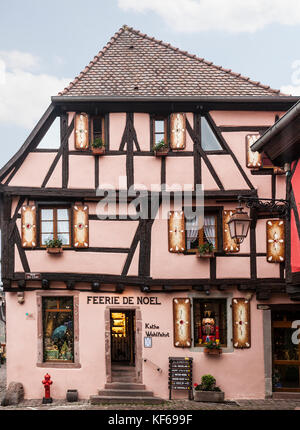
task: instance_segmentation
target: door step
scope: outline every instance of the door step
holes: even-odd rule
[[[151,391],[143,390],[123,389],[106,389],[102,390],[99,390],[98,395],[101,397],[105,397],[109,396],[110,397],[153,397],[153,392]]]
[[[145,385],[143,384],[138,383],[122,382],[113,382],[111,383],[106,383],[104,387],[106,389],[110,389],[117,390],[115,389],[124,390],[145,390]]]
[[[272,398],[277,400],[300,400],[300,392],[273,392]]]
[[[160,404],[164,402],[164,400],[157,397],[140,397],[142,396],[137,397],[125,396],[127,397],[119,396],[108,396],[92,395],[94,396],[90,396],[90,401],[92,405],[103,404],[101,403],[118,404],[129,404],[127,403],[134,404]]]

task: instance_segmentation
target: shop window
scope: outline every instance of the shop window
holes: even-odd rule
[[[204,346],[208,341],[215,341],[223,347],[227,347],[227,322],[226,299],[194,299],[193,304],[194,337],[194,347]]]
[[[43,362],[74,362],[74,340],[73,307],[73,297],[45,297],[42,299],[43,315]]]
[[[188,252],[195,251],[200,244],[209,243],[213,244],[215,250],[218,249],[218,240],[217,236],[218,226],[218,218],[217,214],[213,213],[208,213],[204,215],[204,223],[202,228],[199,228],[199,219],[196,215],[193,219],[186,219],[186,248]]]
[[[167,119],[163,117],[155,117],[153,120],[153,146],[163,142],[164,143],[168,143],[167,134]]]
[[[63,246],[70,246],[71,242],[70,214],[70,208],[66,207],[53,208],[49,207],[40,208],[40,245],[45,248],[47,241],[55,239],[61,239]]]
[[[215,133],[210,125],[208,121],[205,117],[201,117],[201,145],[204,151],[222,151],[223,149]]]

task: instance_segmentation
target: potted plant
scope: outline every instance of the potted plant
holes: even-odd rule
[[[58,254],[63,252],[62,245],[62,241],[59,239],[49,239],[46,243],[47,252],[53,254]]]
[[[105,144],[102,139],[101,137],[97,137],[99,138],[95,138],[93,142],[91,144],[91,148],[93,153],[96,154],[101,154],[105,153]]]
[[[214,246],[213,244],[209,242],[206,242],[198,246],[196,253],[197,257],[202,258],[210,258],[214,257]]]
[[[154,151],[156,156],[165,156],[167,155],[169,150],[167,142],[166,144],[163,138],[159,142],[154,145]]]
[[[204,352],[210,355],[218,355],[222,354],[222,350],[221,346],[218,342],[214,341],[211,340],[211,341],[205,343],[205,345]]]
[[[224,394],[218,386],[216,386],[216,379],[212,375],[208,374],[202,376],[201,380],[201,384],[194,383],[194,401],[203,402],[208,402],[217,403],[224,402]]]

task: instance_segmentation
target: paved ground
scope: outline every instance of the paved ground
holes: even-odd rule
[[[177,400],[167,401],[160,405],[148,405],[114,404],[91,405],[87,400],[74,403],[70,403],[60,400],[54,400],[52,404],[48,405],[42,405],[40,400],[26,400],[17,406],[0,407],[0,411],[9,410],[66,410],[70,409],[83,410],[166,410],[291,410],[300,409],[300,401],[290,400],[241,400],[233,402],[226,402],[222,404],[214,403],[203,403],[186,400]],[[6,366],[2,365],[0,369],[0,403],[5,393],[6,379]]]

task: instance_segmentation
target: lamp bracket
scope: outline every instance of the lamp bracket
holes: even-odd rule
[[[290,215],[289,214],[290,205],[288,201],[283,199],[266,199],[255,197],[243,196],[239,195],[238,198],[239,204],[244,203],[248,208],[253,209],[264,212],[275,213],[282,217],[286,217]]]

